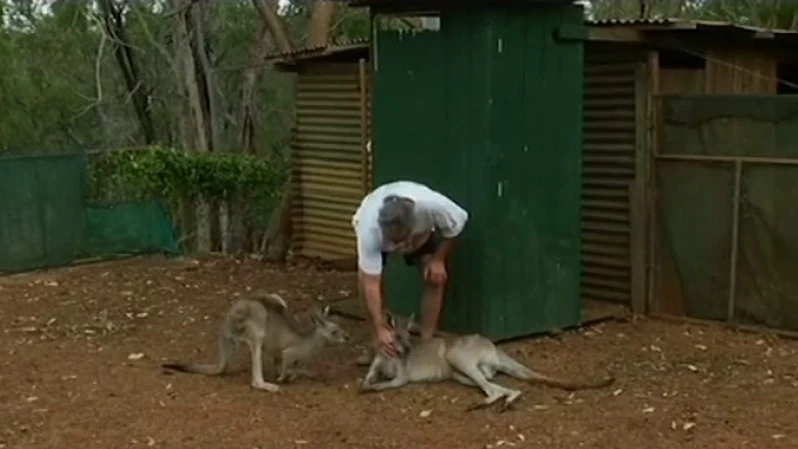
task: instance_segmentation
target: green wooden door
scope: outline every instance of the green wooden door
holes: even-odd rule
[[[555,40],[555,34],[564,25],[583,26],[580,7],[512,8],[497,9],[461,9],[441,14],[441,31],[411,34],[379,30],[374,41],[373,159],[375,185],[399,179],[417,180],[446,194],[469,210],[470,220],[453,257],[442,328],[457,332],[479,332],[497,340],[579,324],[580,312],[579,283],[579,208],[581,185],[582,42]],[[386,291],[389,307],[402,314],[420,310],[421,281],[415,268],[407,268],[397,256],[387,267]]]

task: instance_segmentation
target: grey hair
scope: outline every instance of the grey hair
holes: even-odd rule
[[[378,223],[384,234],[389,237],[402,238],[412,232],[414,217],[414,203],[411,199],[402,197],[395,195],[388,195],[384,199],[378,215]]]

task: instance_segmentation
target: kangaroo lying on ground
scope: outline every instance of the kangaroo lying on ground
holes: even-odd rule
[[[299,374],[312,377],[310,372],[296,365],[304,365],[327,342],[342,343],[349,340],[349,334],[335,322],[328,318],[329,305],[320,310],[314,307],[310,314],[312,329],[307,330],[301,329],[294,317],[289,315],[287,303],[278,294],[267,294],[253,299],[239,299],[234,302],[227,313],[218,338],[218,358],[215,364],[202,364],[166,363],[161,366],[169,370],[210,375],[219,375],[224,372],[233,357],[238,344],[244,343],[249,346],[251,358],[251,386],[257,389],[272,392],[279,391],[279,386],[274,383],[265,381],[263,375],[264,361],[272,368],[275,358],[282,358],[277,383],[290,382]]]
[[[435,382],[453,379],[462,384],[480,388],[486,396],[484,400],[468,408],[471,410],[488,406],[505,397],[501,410],[505,410],[521,395],[521,391],[505,387],[491,382],[497,372],[502,372],[510,376],[527,381],[550,386],[570,391],[583,389],[608,387],[616,380],[612,377],[596,381],[575,382],[548,376],[535,372],[514,359],[488,339],[477,334],[448,338],[434,338],[426,342],[416,344],[411,340],[410,329],[412,327],[413,315],[408,319],[406,324],[397,326],[397,318],[388,312],[388,323],[394,330],[400,355],[396,358],[389,358],[378,352],[373,359],[361,386],[361,391],[377,391],[401,387],[409,383]],[[376,382],[380,376],[390,380]]]

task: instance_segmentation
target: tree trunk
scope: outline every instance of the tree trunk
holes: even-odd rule
[[[256,154],[255,148],[257,99],[254,93],[256,84],[263,68],[263,62],[270,49],[270,43],[268,29],[265,25],[262,25],[255,36],[250,52],[249,60],[246,68],[243,73],[240,103],[238,115],[238,121],[240,128],[238,139],[239,144],[244,154]],[[229,209],[231,234],[230,251],[237,254],[250,250],[254,252],[255,248],[250,245],[249,235],[253,231],[252,226],[246,223],[247,213],[247,204],[240,198],[236,198],[231,204]]]
[[[286,53],[291,51],[293,47],[286,31],[283,23],[275,10],[264,0],[251,0],[256,9],[263,23],[270,32],[275,43],[280,52]]]
[[[220,96],[213,68],[208,54],[210,50],[206,44],[204,22],[209,13],[207,0],[201,0],[194,5],[191,12],[194,40],[194,54],[198,63],[198,72],[202,78],[200,85],[204,87],[200,92],[204,101],[202,102],[209,145],[208,151],[223,151],[221,140],[220,113]],[[218,220],[214,220],[218,223],[218,241],[221,252],[225,254],[229,253],[230,240],[229,205],[226,199],[219,198],[215,210]],[[212,213],[209,209],[209,220],[213,220]]]
[[[317,1],[314,5],[311,15],[308,33],[308,46],[315,47],[326,46],[330,42],[333,20],[337,5],[331,1]]]
[[[219,117],[219,99],[218,90],[214,73],[207,52],[204,25],[205,9],[207,0],[203,0],[195,3],[191,10],[194,40],[194,54],[197,54],[196,59],[199,63],[198,72],[203,77],[204,91],[200,92],[206,100],[202,103],[208,107],[202,111],[207,118],[204,123],[206,124],[209,146],[208,151],[221,151]]]
[[[154,123],[151,115],[149,95],[150,90],[145,81],[140,76],[137,64],[127,35],[121,10],[113,5],[112,0],[101,0],[99,2],[106,31],[113,41],[115,55],[126,86],[127,91],[131,98],[141,129],[145,143],[149,145],[156,141],[156,133]]]
[[[290,174],[289,179],[283,189],[282,196],[279,205],[272,213],[269,224],[262,241],[261,250],[267,260],[278,261],[284,261],[290,248],[291,234],[291,221],[290,216],[292,200]],[[334,15],[336,4],[331,1],[319,1],[314,4],[309,25],[310,46],[322,46],[327,45],[331,33],[332,19]],[[269,29],[276,45],[281,52],[289,52],[292,48],[290,41],[281,21],[275,10],[268,5],[265,0],[252,0],[255,7],[265,26]]]
[[[188,17],[193,14],[192,10],[196,7],[191,0],[179,0],[176,17],[178,32],[180,39],[179,57],[183,73],[183,84],[188,94],[189,104],[192,114],[196,144],[195,150],[201,152],[207,152],[211,149],[208,137],[206,119],[199,88],[199,81],[197,77],[197,67],[191,43],[192,35],[189,29]],[[197,199],[196,214],[197,233],[196,238],[196,249],[200,252],[210,252],[212,243],[210,220],[210,211],[207,200],[201,196]]]
[[[259,30],[255,38],[250,54],[248,63],[243,75],[239,116],[240,129],[239,140],[242,150],[247,154],[255,154],[254,142],[256,117],[254,115],[256,111],[256,100],[253,94],[257,83],[258,78],[262,70],[263,64],[262,64],[270,49],[268,35],[268,29],[264,24]]]

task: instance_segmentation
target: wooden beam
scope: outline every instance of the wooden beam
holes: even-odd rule
[[[643,33],[636,29],[628,27],[620,27],[588,27],[588,41],[611,42],[641,42],[645,41],[645,37]]]

